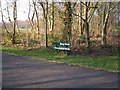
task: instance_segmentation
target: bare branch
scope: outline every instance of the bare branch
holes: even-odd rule
[[[116,7],[118,6],[116,5],[120,3],[120,0],[119,2],[114,5],[114,6],[109,9],[109,13],[110,12]],[[111,2],[108,3],[111,4]]]
[[[87,7],[87,5],[83,2],[80,3],[84,5]]]
[[[1,11],[1,15],[3,24],[6,31],[11,38],[12,36],[11,34],[8,30],[6,24],[3,17],[4,17],[2,10],[2,6],[0,1]]]
[[[77,14],[73,13],[72,14],[79,17],[85,22],[85,19],[81,16]]]
[[[9,9],[8,5],[8,1],[6,0],[7,5],[7,9],[8,19],[12,25],[12,21],[10,17]]]
[[[88,16],[89,22],[92,17],[96,9],[97,8],[94,8],[93,12]],[[97,7],[98,6],[98,2],[96,2],[95,7]]]

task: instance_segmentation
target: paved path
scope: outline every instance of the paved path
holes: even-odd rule
[[[65,65],[66,64],[61,64],[51,63],[46,61],[38,60],[32,60],[31,58],[19,56],[12,55],[3,53],[2,57],[3,73],[3,78],[2,87],[5,88],[44,88],[96,88],[94,87],[101,88],[118,88],[118,74],[116,73],[112,73],[104,71],[100,71],[92,69],[81,67]]]

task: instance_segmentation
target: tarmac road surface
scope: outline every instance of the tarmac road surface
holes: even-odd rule
[[[92,69],[79,66],[72,66],[64,64],[52,63],[47,61],[39,60],[35,60],[29,57],[20,56],[7,54],[6,53],[0,53],[1,54],[2,54],[2,88],[118,88],[118,73],[114,73]]]

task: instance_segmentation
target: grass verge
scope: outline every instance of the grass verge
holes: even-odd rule
[[[83,55],[85,56],[79,55],[74,55],[76,56],[71,55],[67,55],[62,52],[58,53],[50,49],[46,49],[34,50],[29,51],[20,49],[10,48],[6,48],[2,47],[4,48],[0,48],[0,52],[1,51],[9,53],[12,53],[23,56],[30,56],[34,58],[38,58],[48,60],[54,62],[59,62],[68,64],[73,65],[80,65],[94,68],[104,70],[115,72],[119,72],[120,70],[120,68],[118,66],[118,61],[119,63],[118,57],[117,55],[109,56],[95,56],[95,57],[88,55]]]

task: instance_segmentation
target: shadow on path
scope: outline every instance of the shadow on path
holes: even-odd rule
[[[2,87],[5,88],[42,88],[40,87],[49,88],[118,88],[118,73],[112,73],[104,71],[100,71],[92,69],[82,67],[72,66],[62,64],[52,63],[46,61],[38,60],[33,60],[30,58],[19,56],[11,55],[3,53],[2,57],[2,61],[3,69],[2,67],[3,72],[3,76]]]

